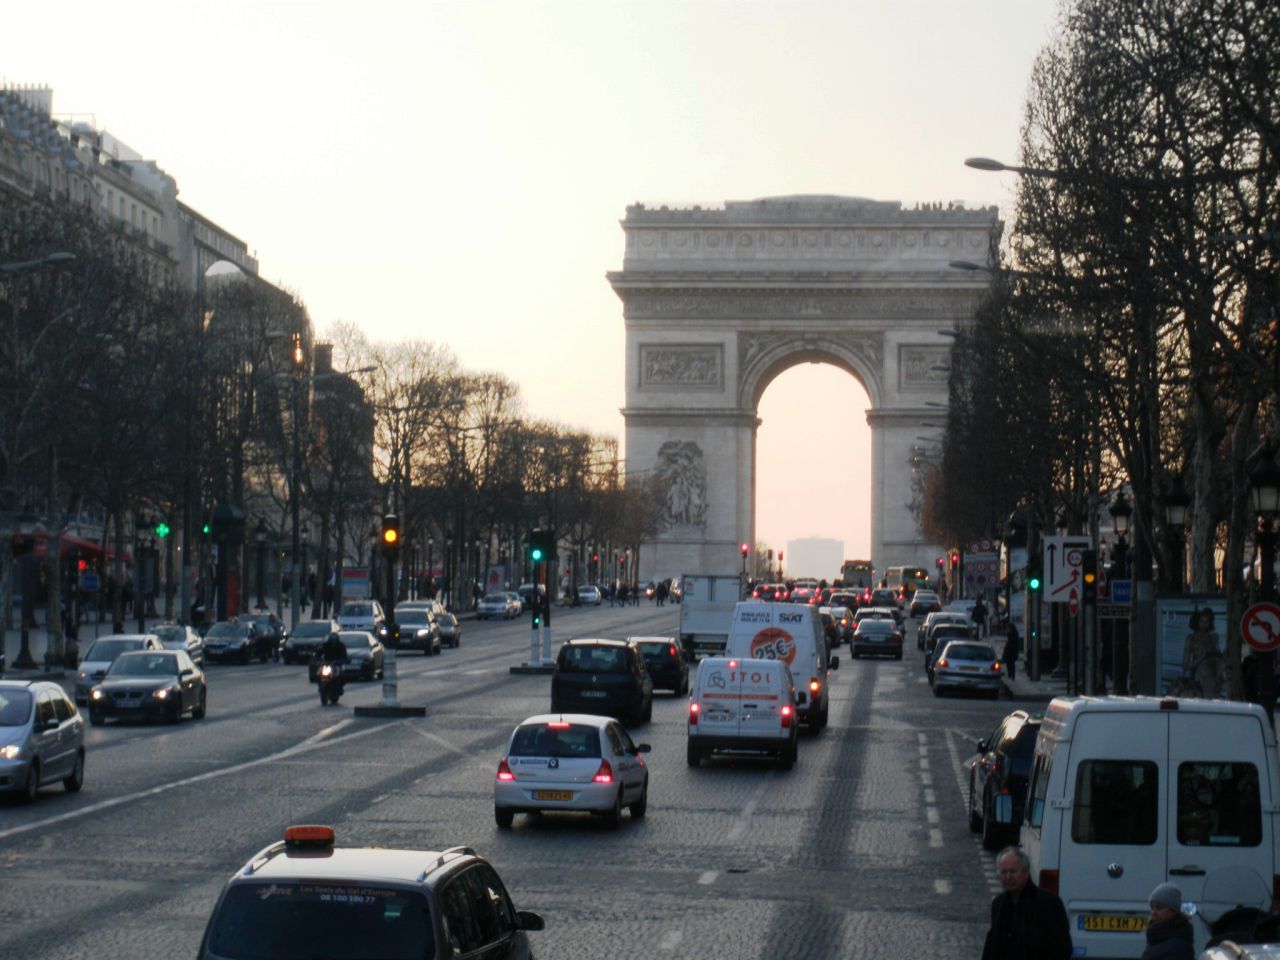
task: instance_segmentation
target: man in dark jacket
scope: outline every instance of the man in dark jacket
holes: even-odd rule
[[[1073,955],[1067,915],[1063,903],[1057,895],[1039,888],[1030,880],[1030,864],[1026,854],[1017,847],[1007,847],[996,860],[1000,880],[1005,892],[994,898],[991,910],[991,924],[983,949],[982,960],[1068,960]]]
[[[1146,933],[1147,945],[1140,960],[1194,960],[1194,933],[1190,920],[1181,912],[1182,896],[1180,889],[1169,883],[1162,883],[1153,890],[1149,898],[1150,918]]]

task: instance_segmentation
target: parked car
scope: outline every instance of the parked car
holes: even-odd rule
[[[968,802],[968,824],[971,831],[981,834],[984,849],[994,850],[1017,841],[1017,826],[1023,819],[1025,798],[1036,740],[1043,715],[1019,709],[1006,716],[989,736],[976,742],[977,754],[970,763]],[[994,819],[995,797],[1008,795],[1012,802],[1012,823],[998,824]]]
[[[380,847],[335,847],[335,833],[329,825],[287,826],[281,839],[258,852],[228,880],[206,925],[197,960],[228,957],[323,957],[332,960],[355,960],[372,956],[406,958],[469,956],[495,960],[531,960],[527,931],[543,930],[544,920],[536,913],[516,910],[494,867],[468,847],[457,846],[441,851],[409,850]]]
[[[341,630],[367,631],[384,640],[387,633],[385,612],[379,601],[370,599],[364,599],[345,602],[337,618]]]
[[[941,652],[934,660],[931,673],[934,696],[940,696],[947,690],[961,690],[985,693],[997,700],[1003,689],[1003,667],[992,644],[984,641],[966,639],[950,641],[941,646]]]
[[[438,654],[441,648],[442,632],[436,616],[427,609],[411,609],[403,610],[397,607],[393,613],[399,632],[398,650],[420,650],[427,656]]]
[[[623,807],[629,808],[633,820],[646,816],[649,772],[642,755],[651,749],[648,744],[635,744],[623,726],[613,718],[573,713],[554,713],[527,718],[513,731],[504,756],[499,762],[494,788],[494,817],[498,827],[510,828],[516,814],[549,811],[582,811],[603,816],[615,827],[620,823]]]
[[[215,623],[205,636],[205,647],[206,659],[211,662],[232,661],[247,665],[254,656],[264,663],[275,657],[274,640],[268,635],[261,632],[252,624],[234,619]]]
[[[513,602],[510,596],[505,593],[492,593],[484,596],[479,600],[476,609],[476,619],[480,620],[494,618],[511,619],[519,616],[521,609],[520,601]]]
[[[311,620],[300,622],[286,639],[281,649],[281,657],[285,663],[309,663],[327,638],[341,629],[335,620]]]
[[[0,680],[0,793],[17,795],[27,802],[35,802],[41,787],[60,782],[69,793],[79,791],[83,783],[85,758],[83,718],[58,684],[50,681],[16,680]]]
[[[856,658],[869,654],[873,655],[890,656],[901,661],[903,654],[902,632],[892,620],[868,618],[862,621],[855,629],[851,644],[851,655]]]
[[[445,612],[434,616],[440,632],[440,642],[456,649],[460,645],[462,634],[462,628],[457,616],[450,612]]]
[[[204,640],[194,628],[188,625],[167,623],[153,626],[151,632],[159,638],[166,650],[184,650],[194,663],[202,669],[205,665]]]
[[[603,597],[601,591],[597,586],[590,584],[586,584],[578,587],[578,602],[582,605],[590,605],[597,606],[601,605]]]
[[[559,650],[551,681],[551,711],[603,714],[622,718],[631,726],[651,720],[653,683],[637,644],[627,641],[600,639],[575,639],[565,643]]]
[[[137,651],[125,653],[116,659],[101,682],[91,692],[88,710],[91,724],[100,725],[109,717],[128,717],[165,720],[177,724],[188,710],[193,719],[203,719],[207,706],[207,691],[204,672],[198,668],[184,650],[160,651]]]
[[[105,675],[112,662],[122,653],[137,650],[164,650],[164,645],[155,634],[115,634],[96,639],[86,653],[78,668],[74,697],[77,704],[83,706],[88,703],[90,691]]]
[[[639,647],[652,681],[654,689],[670,690],[677,696],[685,696],[689,690],[689,673],[688,664],[675,641],[668,637],[656,636],[635,636],[626,638]]]

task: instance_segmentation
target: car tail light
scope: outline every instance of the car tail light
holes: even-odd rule
[[[297,825],[286,827],[284,833],[284,839],[287,845],[301,845],[332,846],[335,840],[335,833],[332,827],[325,825]]]
[[[689,713],[689,725],[697,725],[700,711],[700,704],[697,702],[691,702]]]
[[[602,760],[599,768],[593,778],[593,782],[598,783],[607,784],[613,782],[613,775],[612,768],[607,760]]]
[[[1059,871],[1043,869],[1040,872],[1038,885],[1043,890],[1057,895],[1059,890]]]
[[[781,727],[785,729],[791,727],[793,715],[793,710],[792,706],[788,704],[783,704],[780,711],[781,723]]]
[[[950,665],[948,661],[944,658],[940,658],[935,665],[936,668],[946,668]]]
[[[500,761],[497,773],[497,779],[506,782],[512,781],[515,779],[506,757],[503,757]]]
[[[816,679],[811,679],[809,686],[811,694],[815,694],[819,691],[820,687],[820,681]]]
[[[671,657],[676,657],[678,652],[675,645],[669,645],[668,652]]]

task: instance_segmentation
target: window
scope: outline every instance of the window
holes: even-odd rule
[[[499,942],[511,936],[516,931],[516,916],[505,890],[494,872],[486,866],[478,866],[466,872],[466,877],[471,896],[471,903],[483,944],[488,945]]]
[[[1261,841],[1261,809],[1257,768],[1253,764],[1238,762],[1185,762],[1179,765],[1177,776],[1177,836],[1179,844],[1203,846],[1257,846]]]
[[[1027,811],[1027,823],[1031,828],[1039,830],[1042,824],[1045,802],[1052,764],[1050,756],[1046,754],[1036,759],[1028,795],[1032,798]]]
[[[59,721],[62,722],[69,720],[76,716],[76,710],[74,706],[62,691],[58,691],[53,694],[53,703],[56,715]]]
[[[36,721],[38,727],[42,727],[50,720],[56,719],[56,714],[53,702],[52,697],[48,692],[42,692],[38,695]]]
[[[1078,769],[1072,815],[1072,837],[1075,842],[1085,844],[1152,845],[1157,840],[1159,807],[1157,765],[1150,761],[1124,760],[1093,760],[1081,762]]]

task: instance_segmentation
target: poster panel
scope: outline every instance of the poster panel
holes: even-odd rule
[[[1225,656],[1227,630],[1231,628],[1227,622],[1227,598],[1221,595],[1191,595],[1160,596],[1156,598],[1156,633],[1158,666],[1156,689],[1158,696],[1168,693],[1169,685],[1184,674],[1184,656],[1187,640],[1193,630],[1192,615],[1207,610],[1212,613],[1212,628],[1220,652]]]

